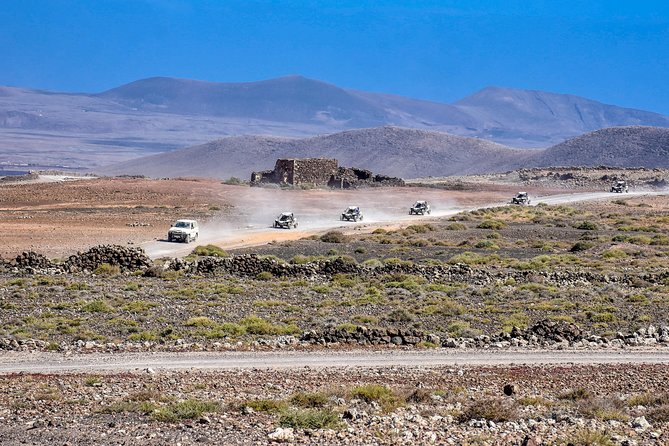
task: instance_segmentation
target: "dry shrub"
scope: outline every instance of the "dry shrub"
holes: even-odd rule
[[[491,399],[489,400],[483,400],[475,401],[465,408],[458,418],[459,421],[463,423],[472,420],[478,420],[483,419],[496,422],[502,422],[511,421],[517,418],[517,409],[509,403],[500,399]]]

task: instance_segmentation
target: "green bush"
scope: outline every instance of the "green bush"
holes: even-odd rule
[[[576,401],[590,399],[592,395],[584,388],[580,387],[581,388],[572,389],[565,392],[559,395],[558,398],[563,400]]]
[[[164,407],[156,407],[151,413],[151,417],[157,421],[172,422],[183,420],[199,418],[205,413],[216,412],[219,408],[219,404],[211,401],[203,401],[195,399],[188,399],[188,400],[177,402]]]
[[[351,395],[353,398],[357,398],[369,403],[374,402],[378,403],[386,413],[402,405],[404,401],[389,388],[385,386],[377,384],[365,384],[354,387],[351,391]]]
[[[321,236],[320,239],[322,242],[329,243],[343,243],[346,241],[346,237],[342,232],[338,231],[329,231]]]
[[[484,229],[489,229],[498,230],[502,229],[506,227],[506,225],[504,222],[497,220],[489,219],[487,219],[483,221],[477,226],[477,228]]]
[[[413,232],[418,233],[425,233],[429,232],[434,231],[434,227],[432,225],[428,224],[422,224],[420,225],[408,225],[406,229]]]
[[[629,237],[628,242],[631,243],[639,245],[647,245],[651,244],[652,240],[650,237],[643,235],[637,235]]]
[[[305,429],[340,429],[345,425],[340,419],[338,414],[331,410],[327,409],[294,409],[283,412],[279,420],[280,427],[287,427]]]
[[[461,223],[451,223],[444,228],[447,230],[454,230],[452,231],[459,230],[466,230],[467,228],[467,226]]]
[[[399,308],[392,311],[386,315],[386,319],[391,322],[409,322],[413,320],[413,316],[406,310],[402,308]]]
[[[249,400],[244,402],[241,406],[250,408],[257,412],[275,413],[279,413],[287,408],[287,404],[285,401],[264,399],[258,399],[254,400]]]
[[[578,241],[570,248],[570,252],[579,252],[587,250],[593,247],[595,245],[591,242],[583,241]]]
[[[490,240],[483,240],[478,242],[473,246],[476,248],[480,249],[484,249],[499,250],[500,249],[498,245],[497,244]]]
[[[669,237],[664,235],[655,235],[652,239],[650,243],[651,245],[658,246],[668,246],[669,244]]]
[[[616,444],[611,440],[611,436],[607,431],[603,430],[581,429],[559,444],[569,444],[581,446],[613,446]]]
[[[328,400],[328,396],[324,393],[320,392],[306,392],[300,391],[295,393],[291,396],[289,400],[292,405],[303,408],[315,408],[322,407],[326,404]]]
[[[505,401],[498,399],[481,399],[468,405],[458,417],[458,421],[464,423],[473,420],[478,420],[483,419],[496,422],[505,422],[515,420],[518,416],[516,408]]]
[[[114,276],[120,274],[120,267],[117,265],[113,265],[106,263],[101,263],[94,271],[95,275],[108,276]]]
[[[612,259],[619,259],[627,257],[627,253],[621,249],[613,248],[604,252],[602,255],[603,258]]]
[[[196,247],[191,253],[191,255],[200,256],[227,257],[228,255],[226,251],[219,247],[211,244],[206,245],[201,245]]]
[[[295,334],[299,333],[299,328],[293,324],[281,325],[273,324],[255,315],[251,315],[241,320],[239,324],[244,327],[246,332],[250,334],[261,335],[274,335]]]
[[[272,273],[268,271],[262,271],[256,275],[256,279],[264,281],[269,281],[273,279],[274,277]]]
[[[96,301],[91,301],[84,304],[81,306],[82,311],[96,313],[108,313],[112,311],[111,306],[107,302],[100,300],[94,300]]]
[[[246,185],[246,182],[242,180],[239,178],[233,176],[223,181],[223,184],[230,185]]]
[[[590,221],[584,221],[575,226],[576,229],[583,230],[597,230],[599,226],[595,223]]]

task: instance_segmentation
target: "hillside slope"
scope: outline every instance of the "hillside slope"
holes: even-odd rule
[[[554,146],[538,154],[533,161],[536,166],[597,166],[602,165],[620,167],[669,167],[669,129],[653,127],[629,126],[602,129],[576,137]]]
[[[235,176],[247,179],[252,171],[271,169],[277,158],[323,157],[339,159],[340,165],[366,168],[378,173],[409,178],[507,170],[522,166],[525,160],[533,156],[533,152],[512,149],[484,140],[455,136],[443,133],[393,127],[383,127],[348,131],[323,136],[299,139],[253,136],[229,137],[201,145],[164,154],[141,158],[99,170],[103,174],[140,174],[155,177],[198,176],[225,178]]]

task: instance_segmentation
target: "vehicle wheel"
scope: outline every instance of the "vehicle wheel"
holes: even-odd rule
[[[428,216],[431,212],[429,209],[427,212]]]
[[[363,219],[363,216],[360,216],[360,221],[364,220]]]

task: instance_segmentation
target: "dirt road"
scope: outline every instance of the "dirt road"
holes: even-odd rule
[[[414,366],[418,367],[470,365],[549,364],[601,364],[642,363],[669,364],[669,349],[644,350],[588,351],[464,351],[439,349],[427,351],[395,350],[373,351],[362,350],[344,351],[297,352],[293,351],[258,352],[136,353],[65,355],[50,353],[7,353],[0,355],[0,373],[39,373],[129,371],[150,368],[157,370],[209,369],[213,370],[252,369],[256,368],[271,369],[329,368],[395,366]]]
[[[234,218],[209,222],[202,226],[198,245],[212,244],[225,249],[231,249],[263,245],[273,241],[295,240],[331,230],[338,230],[344,232],[362,231],[369,232],[376,228],[446,217],[465,211],[506,205],[509,201],[494,201],[484,204],[471,205],[458,200],[458,196],[450,191],[420,189],[420,197],[431,201],[433,210],[430,216],[408,215],[408,208],[417,192],[411,188],[397,189],[392,193],[370,190],[353,192],[347,191],[296,191],[283,201],[277,201],[277,196],[272,194],[272,199],[263,201],[263,191],[252,188],[246,190],[248,203],[253,203],[254,212],[243,212]],[[543,203],[554,205],[583,201],[647,195],[661,195],[669,192],[634,191],[623,195],[606,192],[590,192],[537,196],[531,196],[532,205]],[[193,246],[159,240],[146,243],[141,246],[151,258],[186,256],[192,251]],[[290,230],[272,228],[274,214],[268,211],[272,209],[293,211],[298,218],[299,228]],[[359,205],[364,215],[363,222],[341,222],[338,218],[341,211],[349,204]],[[238,205],[241,210],[245,207]]]

